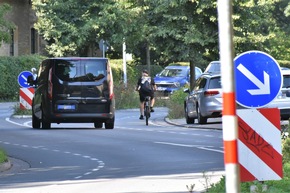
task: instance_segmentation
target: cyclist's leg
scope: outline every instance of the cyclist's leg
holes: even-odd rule
[[[140,93],[140,119],[143,119],[144,115],[144,106],[145,96]]]
[[[154,112],[154,109],[153,109],[155,102],[155,97],[153,92],[150,97],[151,97],[151,107],[150,105],[151,112]]]

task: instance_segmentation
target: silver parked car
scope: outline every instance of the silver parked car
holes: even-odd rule
[[[190,92],[187,88],[183,91],[189,93],[184,102],[184,106],[185,116],[187,124],[191,124],[195,122],[195,119],[197,119],[199,124],[206,124],[208,118],[221,117],[222,115],[222,96],[221,75],[219,74],[202,74],[197,80],[194,89]]]
[[[220,61],[213,61],[209,63],[204,72],[205,73],[221,73],[221,65]]]
[[[290,69],[283,67],[281,67],[281,71],[283,78],[283,82],[282,87],[276,98],[263,108],[278,108],[280,111],[280,116],[282,120],[288,120],[290,117]]]

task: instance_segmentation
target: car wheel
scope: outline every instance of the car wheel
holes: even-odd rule
[[[46,119],[44,115],[43,109],[42,111],[42,129],[50,129],[51,127],[51,123],[48,121]]]
[[[195,120],[194,118],[190,118],[188,115],[188,110],[187,112],[186,103],[184,107],[185,111],[185,115],[186,123],[189,124],[194,124]]]
[[[39,119],[35,116],[34,112],[32,112],[32,127],[38,129],[40,128],[41,123]]]
[[[103,124],[102,122],[94,122],[94,127],[97,128],[102,128]]]
[[[200,110],[199,106],[197,104],[197,111],[198,123],[201,124],[206,124],[207,122],[207,118],[202,116]]]
[[[42,120],[42,129],[50,129],[51,127],[51,123],[46,121],[47,120]]]
[[[105,123],[105,129],[113,129],[114,127],[114,117],[113,119],[107,120]]]

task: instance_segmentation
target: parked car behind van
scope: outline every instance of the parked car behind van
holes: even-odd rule
[[[280,110],[280,114],[281,120],[288,120],[290,117],[290,70],[289,68],[281,67],[281,71],[283,78],[282,87],[278,94],[276,98],[263,108],[277,108]]]
[[[184,102],[184,108],[186,123],[189,124],[193,124],[196,118],[199,124],[206,124],[208,118],[214,118],[222,116],[222,95],[221,74],[211,74],[204,73],[200,77],[196,82],[194,89],[190,92],[188,88],[183,91],[189,94],[186,98]]]
[[[159,96],[168,96],[174,92],[174,91],[178,90],[183,87],[187,84],[189,84],[190,78],[190,67],[188,66],[168,66],[159,73],[159,75],[158,73],[154,79],[157,89],[156,94]],[[202,74],[202,70],[198,67],[195,67],[195,75],[196,79]]]
[[[52,58],[44,60],[39,67],[37,79],[34,81],[32,77],[28,77],[28,82],[35,87],[35,92],[32,104],[32,127],[37,129],[41,127],[47,129],[51,128],[51,123],[76,123],[89,122],[94,123],[94,128],[102,128],[103,122],[106,129],[114,129],[115,113],[115,102],[113,90],[113,79],[111,70],[108,59],[104,58],[82,57],[64,57],[62,58]]]
[[[209,63],[204,72],[205,73],[217,73],[217,74],[221,73],[221,65],[220,61],[213,61]]]

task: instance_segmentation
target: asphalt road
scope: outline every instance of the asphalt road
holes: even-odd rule
[[[0,193],[61,192],[67,193],[78,192],[127,193],[156,192],[173,193],[188,192],[186,185],[195,184],[194,191],[200,191],[206,188],[206,183],[212,183],[218,180],[223,173],[224,168],[222,131],[218,129],[211,129],[200,126],[193,128],[182,127],[163,121],[167,113],[167,108],[157,108],[150,120],[149,126],[145,126],[145,121],[139,119],[138,109],[117,111],[114,130],[94,129],[92,124],[53,124],[51,130],[31,129],[31,118],[17,118],[9,117],[12,108],[1,105],[0,146],[6,150],[14,164],[11,170],[0,173]],[[215,122],[207,125],[209,126],[220,123]],[[176,119],[172,121],[180,126]]]

